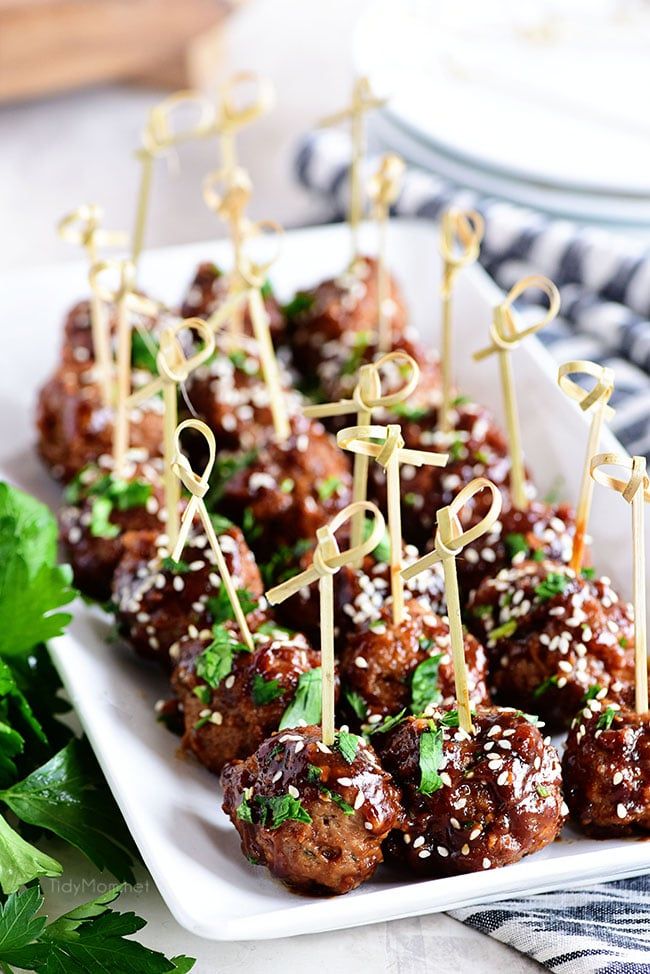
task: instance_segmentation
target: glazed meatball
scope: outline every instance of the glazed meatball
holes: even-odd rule
[[[178,662],[172,675],[172,684],[181,702],[185,729],[183,744],[210,772],[219,773],[227,762],[248,757],[280,724],[287,707],[294,698],[301,677],[320,667],[320,656],[300,633],[290,633],[270,622],[254,633],[255,650],[251,653],[247,651],[238,634],[223,627],[203,638],[184,637],[180,642]],[[228,638],[233,645],[231,670],[223,661],[223,643]]]
[[[387,538],[371,555],[366,557],[361,568],[344,565],[337,574],[334,589],[334,620],[337,652],[341,649],[349,632],[354,632],[360,626],[369,625],[380,618],[383,604],[390,593],[390,546]],[[317,586],[310,586],[299,591],[294,597],[277,607],[277,611],[288,625],[299,627],[310,634],[317,634],[320,627],[320,601]],[[420,600],[432,611],[439,614],[445,614],[446,608],[443,571],[440,565],[435,565],[404,582],[405,592]],[[419,554],[415,546],[405,545],[403,551],[403,562],[405,567],[418,558]],[[311,553],[302,556],[296,571],[301,571],[307,568],[311,562]]]
[[[91,372],[61,367],[40,391],[37,410],[38,452],[56,479],[67,483],[86,466],[97,462],[102,456],[111,454],[113,437],[113,411],[103,405],[99,391]],[[162,415],[162,399],[155,397],[140,404],[130,415],[130,448],[142,449],[148,457],[160,456],[163,442]]]
[[[117,479],[110,469],[94,465],[84,468],[66,488],[64,505],[59,514],[60,536],[67,558],[73,568],[75,586],[87,596],[102,601],[110,599],[113,574],[124,552],[123,538],[127,532],[137,531],[160,532],[164,530],[163,522],[166,515],[160,460],[148,462],[128,460],[124,475]]]
[[[220,451],[248,451],[259,448],[275,438],[268,386],[264,382],[257,344],[243,335],[234,346],[219,351],[208,363],[195,371],[188,381],[187,394],[193,406],[213,431]],[[291,388],[291,377],[285,368],[280,368],[280,377],[283,388],[284,402],[290,421],[302,414],[303,397]]]
[[[568,564],[572,555],[575,526],[575,513],[568,504],[555,505],[531,499],[526,510],[521,511],[511,506],[505,509],[489,533],[464,548],[456,563],[464,601],[483,579],[489,576],[494,577],[502,568],[520,564],[525,560],[541,558]]]
[[[476,404],[464,403],[458,405],[453,414],[454,429],[447,434],[436,430],[438,418],[436,409],[402,422],[402,433],[406,447],[450,454],[446,467],[423,466],[418,468],[406,464],[401,467],[402,525],[404,539],[423,548],[426,540],[432,544],[436,523],[436,514],[439,509],[450,504],[463,487],[477,477],[486,477],[507,494],[510,466],[506,439],[486,409]],[[477,522],[486,514],[492,497],[484,490],[466,504],[460,514],[464,528]],[[386,476],[377,463],[373,464],[369,473],[369,493],[383,510],[386,505]]]
[[[261,560],[278,559],[289,547],[295,553],[287,559],[286,571],[296,566],[301,553],[315,542],[316,529],[330,521],[335,514],[350,502],[352,482],[347,458],[319,423],[311,423],[301,420],[297,431],[284,443],[270,443],[260,451],[255,461],[243,469],[238,470],[225,486],[219,509],[234,521],[242,525],[251,546]]]
[[[348,636],[340,661],[342,680],[345,688],[344,699],[348,702],[344,714],[354,722],[372,726],[406,709],[415,714],[428,713],[436,705],[451,705],[455,697],[454,671],[448,621],[433,613],[426,601],[410,598],[405,605],[405,618],[398,626],[393,622],[391,599],[385,603],[378,618]],[[487,687],[487,659],[484,649],[472,635],[466,634],[464,644],[470,697],[473,707],[489,702]]]
[[[213,263],[205,262],[199,265],[182,304],[181,314],[184,318],[196,316],[207,319],[223,304],[228,296],[230,285],[229,277],[225,274]],[[262,290],[265,308],[269,317],[269,326],[273,343],[277,346],[283,343],[285,338],[285,321],[283,312],[274,295],[271,287],[267,283]],[[252,322],[247,308],[243,317],[244,330],[247,334],[252,335]]]
[[[563,757],[563,765],[566,799],[572,817],[583,831],[596,837],[618,836],[649,832],[650,826],[650,713],[638,714],[634,710],[620,707],[618,703],[604,698],[607,691],[601,690],[597,697],[586,701],[585,706],[573,721]]]
[[[217,569],[215,556],[204,533],[197,527],[191,535],[178,563],[171,563],[167,537],[156,533],[139,531],[126,534],[123,539],[124,553],[113,577],[112,599],[116,607],[118,631],[139,655],[159,661],[164,667],[173,664],[178,658],[180,638],[187,635],[195,638],[201,630],[209,630],[217,614],[229,611],[226,593]],[[219,544],[236,589],[241,593],[242,603],[251,602],[251,608],[263,595],[263,586],[255,560],[239,528],[225,524],[219,532]]]
[[[498,701],[538,714],[554,731],[567,727],[590,687],[597,685],[619,702],[629,699],[634,676],[634,634],[631,607],[621,601],[607,578],[593,579],[578,576],[563,564],[546,561],[524,563],[502,571],[494,578],[483,581],[468,603],[468,622],[479,639],[484,642],[490,655],[492,684]]]
[[[373,258],[360,256],[351,267],[337,278],[324,281],[312,290],[300,292],[288,307],[287,328],[296,366],[304,376],[315,379],[318,385],[318,371],[324,356],[341,364],[353,358],[346,371],[355,374],[362,362],[371,335],[376,332],[378,323],[377,296],[377,261]],[[407,314],[402,294],[395,280],[390,277],[388,295],[392,335],[394,341],[405,332]]]
[[[459,732],[456,711],[438,710],[429,718],[407,718],[390,735],[383,758],[385,766],[403,790],[406,825],[404,832],[394,832],[388,840],[386,852],[392,859],[419,875],[441,876],[485,870],[511,864],[553,842],[561,830],[567,810],[562,798],[559,755],[529,717],[510,709],[480,708],[473,718],[474,734]]]
[[[271,873],[292,888],[305,893],[326,895],[348,893],[371,876],[382,859],[382,842],[401,821],[400,792],[380,765],[373,749],[360,738],[340,732],[332,749],[321,743],[321,727],[309,726],[279,732],[267,739],[246,761],[230,764],[223,770],[224,808],[240,835],[242,850],[249,860],[267,866]]]

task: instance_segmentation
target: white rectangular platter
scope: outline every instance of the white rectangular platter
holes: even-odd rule
[[[344,898],[310,899],[294,896],[241,856],[237,834],[221,811],[217,780],[191,761],[178,756],[176,739],[154,721],[153,704],[168,691],[159,673],[137,662],[124,648],[106,642],[110,620],[79,602],[69,634],[52,644],[55,662],[111,787],[158,888],[177,920],[195,934],[217,940],[257,940],[336,929],[442,910],[524,894],[639,874],[650,870],[650,843],[636,840],[590,841],[567,828],[561,840],[540,854],[503,869],[447,879],[399,883],[382,867],[371,882]],[[60,496],[33,454],[33,409],[37,387],[57,363],[64,311],[86,291],[82,266],[70,264],[14,274],[0,281],[8,357],[4,362],[0,416],[0,474],[56,506]],[[562,477],[564,496],[574,499],[586,440],[585,420],[556,387],[556,366],[534,338],[517,352],[516,372],[528,458],[542,492]],[[492,308],[500,293],[479,268],[462,274],[456,291],[455,324],[457,371],[462,389],[501,414],[496,363],[472,364],[469,353],[485,344]],[[437,340],[439,263],[436,228],[429,224],[401,221],[390,225],[390,263],[405,291],[413,322],[425,340]],[[340,271],[350,252],[346,228],[330,226],[289,232],[272,278],[280,299]],[[177,303],[199,259],[227,263],[227,247],[219,244],[201,244],[149,252],[142,265],[142,286],[168,303]],[[625,504],[609,492],[597,490],[592,532],[597,563],[627,595],[629,513]],[[364,247],[374,249],[373,228],[364,227]],[[608,433],[602,447],[621,449]]]

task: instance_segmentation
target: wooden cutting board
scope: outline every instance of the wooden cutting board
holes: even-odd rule
[[[215,28],[234,4],[231,0],[0,0],[0,101],[24,99],[97,83],[123,79],[146,78],[174,87],[193,82],[191,67],[194,46],[208,38],[211,45],[214,41]]]

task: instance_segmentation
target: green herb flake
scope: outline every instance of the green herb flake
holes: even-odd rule
[[[624,636],[620,636],[618,640],[618,643],[621,648],[626,649],[629,647],[629,640]]]
[[[493,612],[494,606],[490,604],[479,604],[471,608],[471,613],[474,617],[479,618],[484,618],[492,616]]]
[[[480,449],[475,451],[474,456],[475,461],[482,464],[486,466],[489,465],[490,459],[489,454],[485,451]]]
[[[609,705],[606,709],[600,716],[597,723],[597,729],[602,730],[609,730],[612,726],[614,719],[618,713],[618,709]]]
[[[255,801],[260,807],[261,824],[275,830],[287,821],[298,821],[311,825],[312,819],[299,800],[288,794],[281,796],[255,796]]]
[[[583,703],[588,703],[590,700],[597,699],[598,694],[602,692],[602,687],[597,684],[592,684],[588,689],[583,699]]]
[[[188,573],[191,569],[188,563],[182,560],[176,561],[172,557],[168,556],[162,559],[161,566],[164,571],[168,571],[175,575]]]
[[[422,661],[413,672],[411,680],[411,701],[410,708],[412,713],[416,715],[423,714],[430,705],[440,703],[442,696],[438,682],[439,667],[442,654],[438,653]]]
[[[295,481],[291,478],[287,477],[282,480],[279,485],[279,488],[282,493],[288,494],[292,493],[295,485]]]
[[[382,538],[373,551],[372,555],[378,563],[389,564],[391,554],[390,547],[390,538],[386,529]],[[364,519],[363,533],[364,541],[368,538],[372,532],[373,524],[369,518]]]
[[[429,411],[426,406],[406,403],[397,403],[392,407],[392,411],[395,416],[416,422],[426,417]]]
[[[207,685],[201,684],[193,688],[193,695],[206,707],[211,701],[211,690]]]
[[[223,585],[219,588],[217,595],[209,598],[206,604],[212,618],[213,623],[218,624],[235,619],[234,611],[231,605],[229,597],[226,589]],[[257,608],[258,602],[247,589],[237,589],[237,597],[244,615],[248,615]]]
[[[436,727],[433,721],[428,721],[428,728],[422,731],[419,738],[419,753],[420,781],[418,789],[423,795],[430,795],[442,788],[444,784],[440,776],[439,771],[443,755],[443,729]]]
[[[553,675],[545,680],[536,687],[533,692],[533,698],[536,699],[543,695],[552,687],[557,686],[559,677],[557,675]]]
[[[110,523],[110,516],[114,507],[109,497],[98,497],[93,499],[91,509],[90,532],[93,537],[108,539],[115,539],[120,533],[120,527],[116,524]]]
[[[369,731],[369,735],[380,734],[387,733],[396,727],[405,719],[406,713],[406,708],[403,708],[398,714],[386,717],[383,722],[375,726]]]
[[[454,408],[465,405],[469,404],[471,401],[470,397],[466,395],[459,395],[452,401],[452,405]]]
[[[313,306],[315,302],[315,298],[312,294],[305,292],[298,292],[291,301],[283,307],[284,316],[289,320],[294,319],[300,315],[310,310]]]
[[[536,788],[538,794],[541,798],[545,799],[549,797],[550,793],[549,789],[545,786],[541,785],[537,785]]]
[[[547,601],[564,592],[568,583],[568,577],[561,573],[551,572],[546,577],[535,589],[535,595],[542,601]]]
[[[155,338],[150,333],[142,331],[138,329],[133,329],[131,335],[131,363],[133,368],[147,371],[155,376],[158,372],[157,363],[157,356],[159,349],[159,345]]]
[[[529,546],[524,535],[520,533],[510,533],[505,536],[504,541],[508,558],[511,561],[518,555],[522,553],[527,554]]]
[[[587,580],[592,580],[596,577],[596,573],[595,568],[591,567],[585,567],[581,569],[581,576]]]
[[[245,644],[238,642],[234,634],[223,626],[215,624],[212,629],[213,635],[212,641],[196,660],[195,667],[197,676],[208,684],[212,689],[216,689],[224,678],[231,674],[235,652],[250,652]]]
[[[243,798],[236,810],[236,817],[241,821],[243,821],[249,824],[253,824],[252,811],[250,806],[246,798]]]
[[[334,745],[347,763],[351,765],[354,761],[361,741],[361,738],[355,734],[344,731],[339,731],[336,735]]]
[[[305,672],[300,675],[294,698],[285,710],[279,725],[280,730],[298,726],[303,722],[307,725],[319,724],[321,720],[322,672],[320,667]]]
[[[343,693],[346,701],[359,720],[364,720],[367,715],[367,705],[365,700],[359,693],[348,688],[344,688]]]
[[[277,679],[267,680],[259,674],[256,673],[253,678],[251,693],[255,705],[259,706],[263,706],[271,703],[283,695],[284,689]]]
[[[464,444],[462,440],[456,437],[451,443],[449,447],[449,454],[451,462],[456,462],[464,458],[467,452]]]
[[[515,619],[511,619],[490,631],[488,635],[490,642],[495,642],[505,638],[509,638],[514,635],[517,629],[517,623]]]
[[[328,500],[336,493],[337,493],[342,485],[342,480],[333,474],[322,481],[316,483],[316,489],[320,500],[324,502]]]

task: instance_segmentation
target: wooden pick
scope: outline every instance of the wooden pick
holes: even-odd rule
[[[126,235],[118,231],[110,231],[102,229],[103,209],[96,204],[84,204],[61,219],[57,227],[59,235],[65,242],[84,247],[91,268],[98,260],[98,248],[123,246],[127,241]],[[110,336],[105,305],[93,289],[91,300],[91,325],[95,367],[103,403],[106,407],[111,404],[112,386],[112,370]]]
[[[648,684],[646,590],[644,504],[650,502],[650,480],[647,474],[645,458],[640,456],[629,457],[610,453],[602,453],[592,457],[590,467],[591,475],[595,481],[622,494],[623,498],[632,506],[633,587],[635,646],[635,708],[638,714],[648,713]],[[605,472],[604,467],[617,467],[630,472],[626,478],[615,477]]]
[[[371,423],[375,410],[388,409],[404,401],[413,393],[419,381],[420,373],[418,364],[412,357],[402,350],[395,350],[360,368],[352,399],[345,399],[332,403],[305,407],[303,412],[306,417],[316,419],[357,413],[357,426],[366,426]],[[354,458],[353,481],[353,500],[357,502],[364,501],[367,494],[368,456],[358,452]],[[398,363],[402,368],[402,374],[406,371],[410,372],[401,387],[393,393],[382,395],[381,388],[381,369],[392,363]],[[355,516],[352,522],[351,536],[353,549],[357,547],[362,540],[364,524],[362,516]],[[359,561],[355,567],[361,566]]]
[[[498,354],[511,462],[511,489],[513,506],[519,510],[526,510],[528,505],[525,486],[525,471],[515,387],[512,368],[511,353],[524,339],[537,332],[555,318],[560,308],[560,296],[557,287],[546,277],[539,275],[531,275],[522,279],[511,288],[504,300],[494,310],[493,321],[490,328],[491,345],[475,353],[473,357],[477,362],[493,354]],[[511,305],[528,289],[541,289],[549,299],[549,308],[542,320],[522,329],[518,329]]]
[[[164,467],[163,478],[167,516],[166,527],[170,545],[175,545],[179,531],[179,513],[180,491],[178,475],[172,470],[176,451],[176,434],[178,419],[177,387],[188,379],[190,374],[212,356],[215,346],[214,334],[205,321],[199,318],[180,319],[162,332],[156,362],[159,376],[128,396],[127,405],[129,410],[162,391],[164,408],[163,415],[163,445]],[[178,336],[183,331],[197,332],[204,346],[187,358]]]
[[[393,621],[397,626],[404,620],[404,580],[401,574],[403,565],[402,556],[401,500],[400,493],[400,464],[407,464],[418,467],[425,465],[444,467],[448,461],[448,454],[438,454],[420,450],[406,449],[399,424],[385,426],[370,425],[351,427],[340,431],[337,435],[337,443],[341,448],[376,460],[386,470],[388,525],[390,544],[390,571]],[[379,444],[372,440],[384,441]]]
[[[451,417],[453,384],[454,378],[452,340],[452,295],[454,283],[459,271],[478,259],[484,232],[484,222],[482,216],[476,211],[462,211],[451,207],[442,217],[440,250],[443,261],[443,271],[441,285],[442,311],[441,318],[441,337],[442,400],[439,418],[439,431],[448,432],[452,429]]]
[[[344,122],[350,122],[351,130],[352,151],[350,171],[350,199],[349,220],[352,238],[352,264],[358,256],[358,229],[363,215],[363,200],[361,178],[361,170],[365,148],[365,114],[386,104],[386,99],[379,99],[372,94],[368,77],[359,77],[354,84],[351,104],[341,111],[323,119],[318,124],[322,127],[329,127],[338,125]]]
[[[215,128],[219,132],[222,168],[228,181],[238,168],[235,138],[239,131],[253,122],[272,107],[274,100],[274,89],[269,81],[250,71],[242,71],[233,75],[220,89],[220,103]]]
[[[175,92],[152,109],[142,136],[142,145],[135,155],[142,165],[132,242],[132,262],[137,266],[143,247],[150,200],[154,163],[157,158],[173,147],[196,138],[203,138],[213,134],[215,130],[215,111],[208,99],[199,92],[187,90]],[[175,128],[174,124],[180,112],[189,109],[196,109],[198,113],[197,121],[189,127]]]
[[[377,302],[378,324],[378,347],[380,352],[385,352],[390,349],[392,342],[390,315],[387,308],[388,288],[388,271],[386,257],[386,229],[391,206],[397,199],[405,166],[403,159],[394,153],[387,153],[382,158],[378,169],[369,182],[368,193],[373,205],[373,215],[377,222],[378,239],[377,258]]]
[[[385,528],[383,516],[374,504],[365,501],[352,503],[337,513],[330,524],[317,529],[317,542],[311,566],[300,574],[266,592],[266,597],[271,605],[277,605],[312,583],[318,580],[320,600],[320,627],[322,682],[322,740],[328,747],[334,743],[335,726],[334,717],[334,618],[333,577],[343,566],[362,559],[375,548],[383,536]],[[372,517],[372,527],[367,539],[341,553],[335,536],[338,529],[353,517],[360,516],[364,519],[367,513]]]
[[[204,422],[194,419],[188,419],[176,427],[173,434],[173,457],[170,467],[173,474],[189,492],[191,497],[182,517],[177,537],[172,548],[172,558],[176,561],[180,560],[195,517],[198,513],[216,560],[217,567],[244,642],[251,652],[254,648],[254,642],[232,578],[229,571],[204,500],[209,488],[209,478],[215,461],[216,447],[214,434]],[[183,432],[188,429],[192,429],[202,434],[208,444],[208,459],[202,474],[198,475],[192,468],[180,445]]]
[[[117,310],[117,341],[115,407],[113,441],[114,472],[117,477],[122,475],[128,447],[129,434],[128,401],[131,390],[131,313],[136,311],[146,315],[155,315],[161,306],[135,291],[135,267],[132,261],[124,259],[110,259],[93,264],[89,272],[90,287],[99,300],[115,305]],[[110,276],[118,282],[112,287],[105,282]]]
[[[248,173],[240,166],[232,170],[222,169],[209,172],[203,182],[203,197],[207,207],[228,224],[233,250],[233,268],[230,276],[228,298],[234,298],[246,288],[239,271],[243,260],[243,246],[250,224],[245,214],[252,192],[252,184]],[[243,320],[244,304],[236,304],[230,317],[231,334],[240,335],[243,330]]]
[[[569,397],[577,402],[583,412],[592,414],[576,513],[576,525],[570,567],[578,574],[582,568],[586,538],[592,502],[594,481],[590,474],[591,459],[596,453],[600,442],[604,421],[612,418],[614,411],[608,404],[614,389],[614,374],[611,369],[586,360],[576,360],[561,364],[558,374],[558,385]],[[590,376],[597,380],[591,391],[587,391],[570,377],[578,374]]]
[[[489,531],[498,519],[502,509],[502,498],[499,489],[490,481],[485,478],[477,478],[470,482],[458,493],[450,505],[437,511],[437,527],[434,550],[403,570],[402,575],[407,580],[441,562],[443,567],[454,671],[456,693],[460,727],[468,733],[473,733],[464,647],[464,639],[455,559],[465,546]],[[489,490],[492,496],[490,509],[480,522],[464,532],[458,515],[466,503],[482,490]]]

